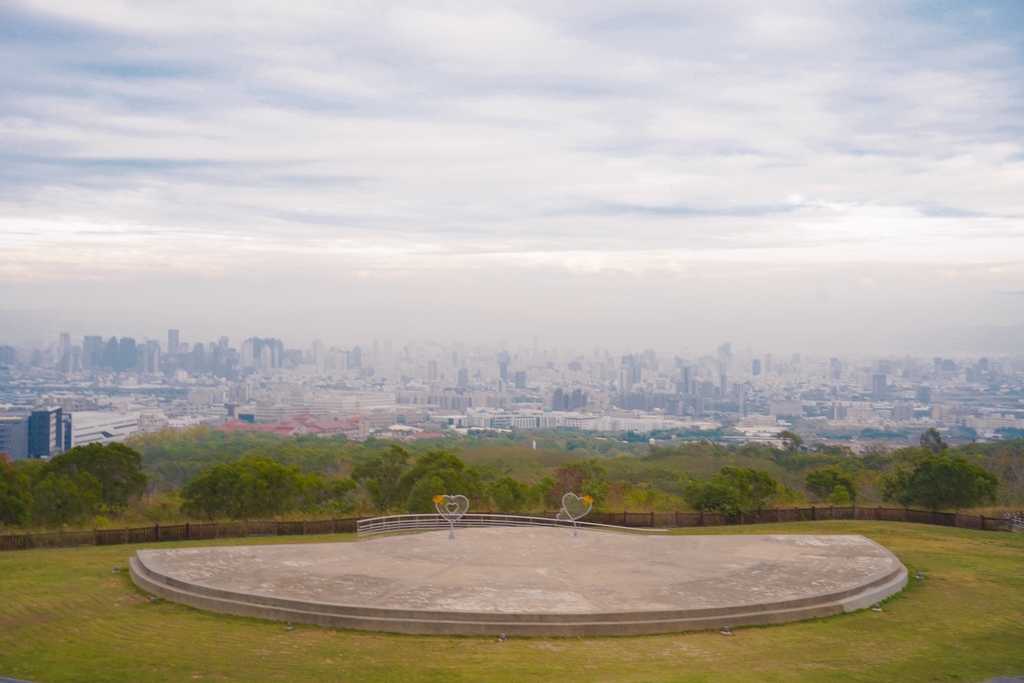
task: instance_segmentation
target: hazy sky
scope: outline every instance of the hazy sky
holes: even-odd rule
[[[0,4],[0,309],[70,310],[127,315],[124,327],[93,333],[151,335],[175,326],[190,340],[257,335],[350,344],[374,338],[539,341],[543,345],[702,348],[724,341],[759,349],[852,350],[894,347],[913,329],[954,324],[1021,324],[1024,312],[1024,2],[601,2],[437,3],[290,1],[9,0]]]

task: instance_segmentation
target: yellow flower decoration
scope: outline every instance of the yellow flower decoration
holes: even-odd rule
[[[582,498],[582,502],[587,505],[593,504],[594,500],[590,495],[586,495]]]
[[[442,495],[437,495],[433,497],[432,501],[436,504],[440,504],[444,503],[444,496]]]

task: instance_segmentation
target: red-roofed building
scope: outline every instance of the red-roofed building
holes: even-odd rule
[[[284,437],[299,434],[307,434],[325,437],[334,436],[340,434],[351,440],[360,440],[364,438],[362,424],[356,421],[336,422],[319,422],[315,416],[307,413],[294,416],[290,419],[276,423],[252,423],[235,419],[228,420],[217,427],[222,431],[237,431],[269,433]]]

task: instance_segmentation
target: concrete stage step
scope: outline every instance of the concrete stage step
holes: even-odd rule
[[[131,576],[138,586],[162,598],[209,611],[331,627],[419,634],[550,636],[595,636],[662,633],[794,621],[865,608],[901,590],[907,582],[907,570],[887,549],[861,536],[780,535],[692,536],[645,536],[588,530],[573,538],[567,530],[546,528],[460,529],[454,541],[443,531],[338,543],[141,550],[130,562]]]

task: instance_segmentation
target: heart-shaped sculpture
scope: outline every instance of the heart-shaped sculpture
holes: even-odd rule
[[[562,498],[562,509],[558,515],[564,512],[567,519],[574,521],[578,520],[587,515],[592,509],[593,500],[588,494],[581,498],[574,493],[565,493]]]
[[[469,506],[469,502],[467,497],[458,493],[457,495],[442,495],[434,497],[435,506],[438,512],[443,518],[451,523],[458,521],[467,511]]]

